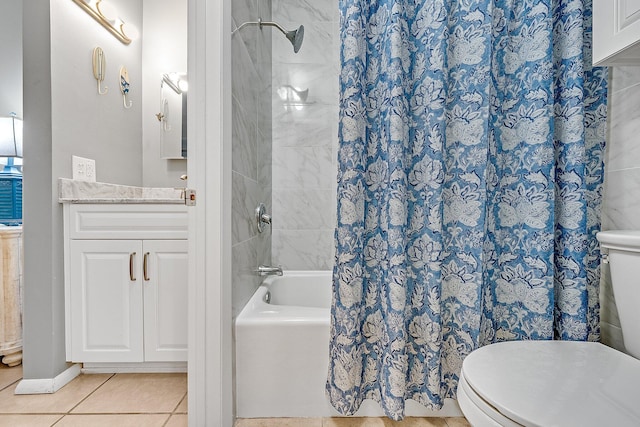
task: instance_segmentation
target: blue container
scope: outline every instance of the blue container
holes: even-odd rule
[[[0,171],[0,224],[9,225],[22,225],[22,175],[18,173]]]

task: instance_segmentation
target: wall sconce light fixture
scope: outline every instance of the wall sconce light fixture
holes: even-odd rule
[[[125,24],[120,18],[116,17],[117,13],[114,8],[103,0],[73,0],[73,1],[105,28],[110,32],[119,40],[126,45],[130,44],[132,40],[124,32],[123,28]]]
[[[184,73],[183,75],[176,73],[168,73],[170,74],[164,73],[162,79],[161,86],[166,84],[177,94],[181,94],[188,90],[188,83],[186,79]]]

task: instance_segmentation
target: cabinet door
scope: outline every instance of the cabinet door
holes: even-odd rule
[[[640,65],[640,0],[594,0],[593,8],[593,65]]]
[[[187,257],[187,240],[145,240],[143,244],[144,254],[143,268],[146,272],[144,276],[144,315],[145,329],[144,333],[145,349],[145,361],[187,361],[187,287],[188,266]]]
[[[76,362],[143,362],[143,343],[142,276],[141,272],[142,246],[141,241],[95,240],[70,240],[70,268],[71,336],[72,342],[70,360]]]

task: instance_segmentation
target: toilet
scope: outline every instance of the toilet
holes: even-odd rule
[[[640,427],[640,284],[640,231],[607,231],[596,234],[604,253],[608,251],[612,281],[626,349],[630,356],[599,343],[564,341],[517,341],[496,343],[475,350],[464,360],[458,384],[457,397],[461,410],[473,427],[494,426],[535,426],[539,427],[592,426]]]

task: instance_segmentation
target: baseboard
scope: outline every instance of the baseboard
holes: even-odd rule
[[[81,368],[80,364],[74,364],[54,378],[34,379],[22,379],[16,388],[14,394],[22,395],[27,394],[49,394],[54,393],[72,380],[81,373]]]
[[[141,363],[84,363],[83,365],[82,372],[88,374],[117,373],[187,373],[187,362],[143,362]]]

